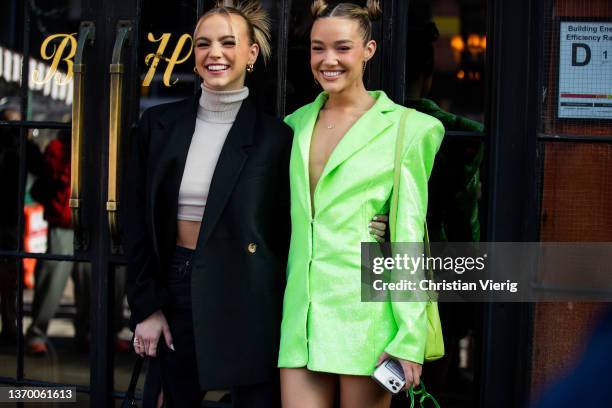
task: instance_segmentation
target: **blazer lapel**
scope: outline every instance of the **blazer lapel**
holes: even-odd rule
[[[365,146],[373,139],[394,123],[383,114],[396,108],[393,103],[382,91],[377,91],[369,94],[377,98],[376,103],[358,119],[338,143],[328,160],[321,175],[319,182],[320,183],[336,168],[354,154]]]
[[[172,179],[171,183],[176,189],[176,197],[178,197],[178,193],[182,179],[183,174],[189,149],[194,132],[197,112],[198,97],[194,97],[193,103],[186,103],[185,107],[181,109],[179,113],[174,120],[173,129],[170,138],[170,142],[167,147],[167,154],[166,158],[173,162],[173,172],[168,176]],[[162,124],[164,119],[162,117]]]
[[[154,198],[161,192],[164,200],[170,199],[163,211],[171,215],[163,218],[161,231],[165,237],[154,237],[154,245],[158,245],[157,238],[164,240],[164,246],[172,246],[175,242],[165,242],[165,239],[176,239],[176,215],[178,211],[178,197],[187,156],[195,128],[199,93],[191,98],[187,100],[174,111],[168,111],[157,119],[163,133],[169,132],[169,141],[165,144],[156,167],[156,175],[153,180],[152,189],[152,194]],[[152,207],[152,217],[155,218],[156,209]],[[154,207],[157,202],[153,199]]]
[[[310,148],[312,136],[319,112],[327,98],[326,93],[320,93],[311,106],[304,114],[297,128],[300,131],[293,136],[297,139],[301,162],[301,167],[300,172],[304,182],[307,191],[306,198],[308,206],[307,206],[310,216],[312,216],[311,211],[310,188],[309,165]]]
[[[256,118],[256,110],[248,97],[242,104],[235,121],[230,130],[221,151],[212,179],[199,236],[197,246],[202,248],[210,237],[215,226],[219,219],[238,180],[241,171],[248,157],[245,147],[252,145],[253,141],[254,126]]]
[[[373,107],[364,114],[351,128],[338,144],[329,158],[319,179],[317,187],[323,183],[325,178],[336,168],[353,155],[386,129],[394,123],[386,117],[385,113],[394,110],[397,106],[381,91],[370,92],[377,100]],[[302,163],[301,174],[305,183],[307,193],[306,198],[310,215],[312,216],[311,207],[309,165],[310,149],[313,131],[320,111],[328,97],[327,93],[321,92],[307,111],[305,111],[296,129],[300,129],[296,136],[300,155]]]

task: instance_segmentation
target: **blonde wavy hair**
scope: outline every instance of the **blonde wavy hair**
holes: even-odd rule
[[[382,14],[379,0],[367,0],[366,5],[362,6],[352,3],[342,2],[332,7],[329,6],[327,1],[323,0],[315,0],[311,6],[311,13],[314,19],[333,17],[342,17],[357,21],[365,44],[372,39],[372,21],[378,19]]]
[[[232,14],[240,16],[246,21],[248,33],[251,44],[257,43],[265,63],[269,61],[272,52],[271,43],[271,28],[270,30],[271,21],[267,12],[261,5],[259,1],[253,0],[239,1],[241,0],[232,1],[225,0],[223,1],[218,1],[214,7],[199,17],[194,30],[194,37],[202,21],[207,17],[214,14],[221,14],[228,15]]]

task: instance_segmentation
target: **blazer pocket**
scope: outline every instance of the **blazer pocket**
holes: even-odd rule
[[[274,163],[267,164],[252,166],[246,166],[241,175],[241,179],[245,180],[250,179],[261,177],[268,175],[272,173],[276,167]]]

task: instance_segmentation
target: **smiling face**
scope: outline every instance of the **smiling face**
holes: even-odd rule
[[[324,90],[330,93],[339,93],[356,86],[363,86],[363,64],[373,56],[376,49],[376,42],[371,40],[364,44],[363,35],[359,28],[359,22],[347,18],[339,17],[318,18],[311,29],[311,69],[315,79],[320,83]]]
[[[194,51],[196,68],[206,87],[213,90],[222,91],[237,90],[244,86],[247,64],[255,64],[259,51],[259,47],[256,43],[252,43],[249,37],[247,23],[241,16],[233,14],[226,15],[217,13],[205,17],[198,23],[194,36],[195,40]]]

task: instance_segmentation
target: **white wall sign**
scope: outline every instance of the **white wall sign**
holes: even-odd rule
[[[612,119],[612,22],[581,22],[561,21],[560,26],[560,41],[558,99],[558,118]]]

